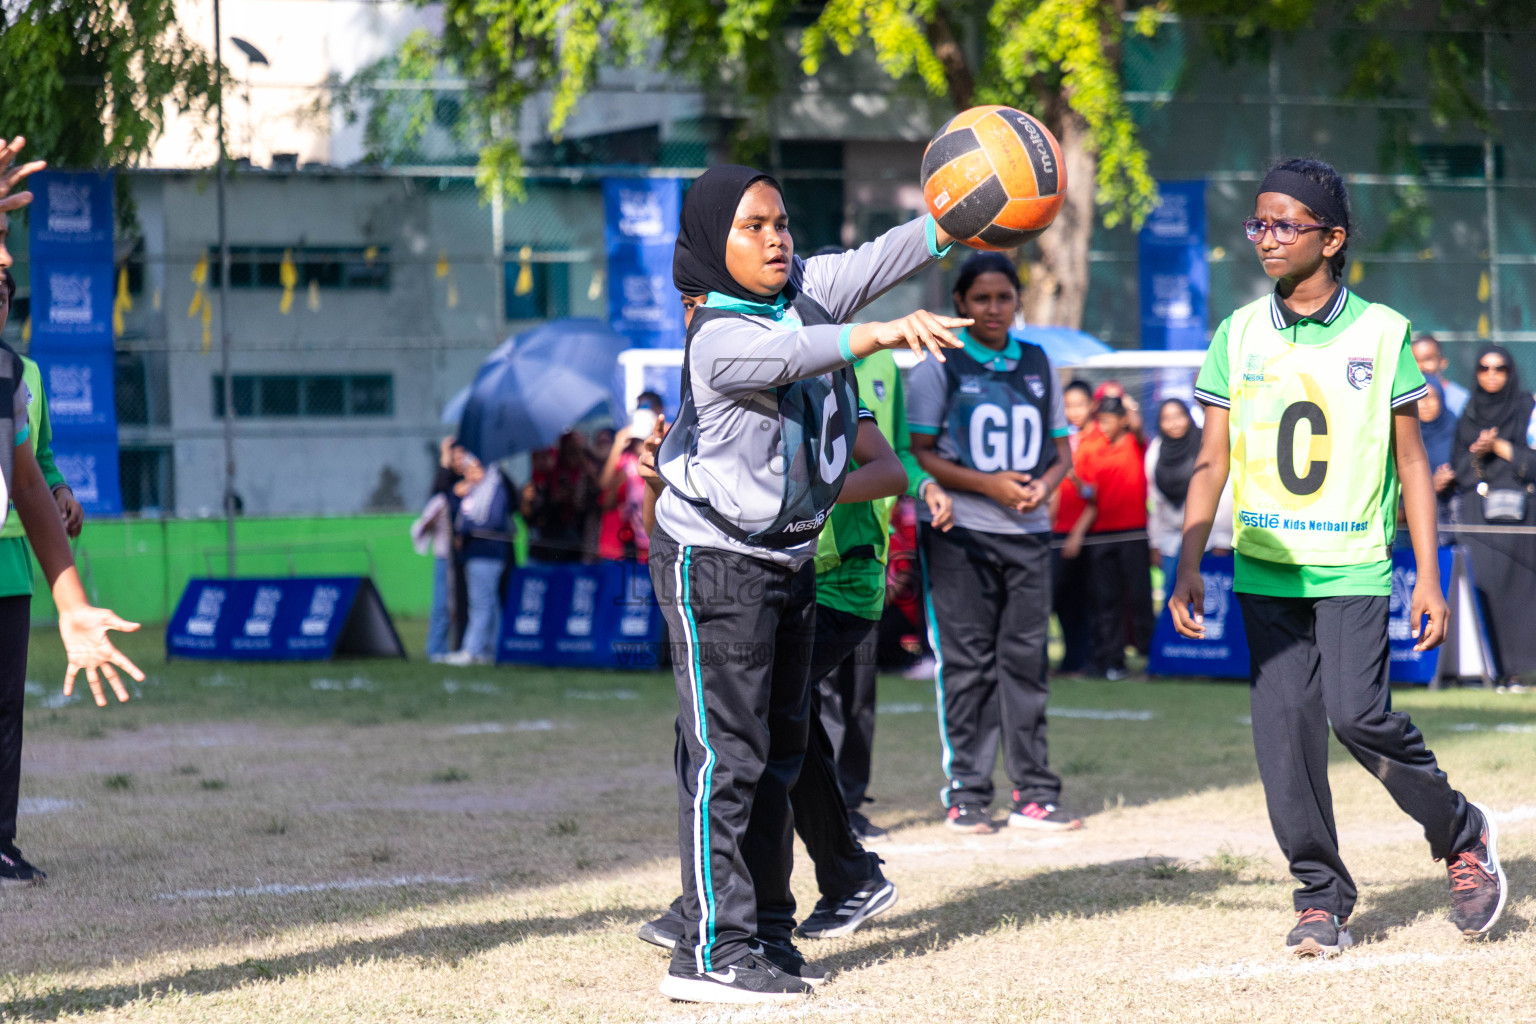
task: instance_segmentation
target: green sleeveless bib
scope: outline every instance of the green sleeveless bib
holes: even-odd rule
[[[1233,313],[1228,335],[1231,411],[1231,465],[1236,511],[1235,548],[1244,555],[1277,563],[1330,566],[1375,562],[1388,558],[1399,488],[1392,456],[1394,378],[1407,320],[1389,308],[1372,303],[1334,339],[1322,345],[1296,345],[1272,325],[1268,296]]]

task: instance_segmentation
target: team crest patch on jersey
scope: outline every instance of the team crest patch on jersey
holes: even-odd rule
[[[979,395],[983,393],[984,389],[983,381],[973,378],[968,378],[961,381],[958,389],[960,393],[972,395]]]
[[[872,381],[872,390],[877,400],[883,401],[886,397],[886,386],[883,380],[876,379]]]
[[[1031,394],[1038,398],[1043,398],[1046,390],[1044,381],[1039,375],[1031,374],[1025,374],[1025,380]]]
[[[1351,357],[1347,360],[1346,375],[1349,384],[1357,390],[1363,390],[1371,384],[1373,377],[1374,359],[1369,357]]]

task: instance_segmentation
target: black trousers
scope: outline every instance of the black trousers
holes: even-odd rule
[[[1444,860],[1476,843],[1482,824],[1460,792],[1453,790],[1408,714],[1391,711],[1389,686],[1388,597],[1363,595],[1319,598],[1282,598],[1238,593],[1252,659],[1251,706],[1255,751],[1272,827],[1293,874],[1302,884],[1294,895],[1295,910],[1319,908],[1346,918],[1352,911],[1358,891],[1340,856],[1327,772],[1329,727],[1357,761],[1383,782],[1396,804],[1422,826],[1433,857]]]
[[[855,809],[865,803],[871,775],[875,714],[879,621],[818,604],[816,633],[817,657],[813,672],[813,697],[819,704],[819,719],[827,736],[845,807]]]
[[[1079,672],[1088,666],[1092,653],[1093,626],[1095,611],[1089,577],[1087,556],[1082,553],[1076,559],[1064,559],[1059,548],[1053,546],[1051,557],[1052,577],[1052,605],[1062,631],[1064,651],[1056,670],[1063,673]],[[1066,534],[1056,534],[1053,538],[1058,544],[1065,539]]]
[[[14,841],[16,835],[23,734],[24,691],[30,628],[30,596],[0,597],[0,842]]]
[[[1155,621],[1153,614],[1149,545],[1145,538],[1120,540],[1111,539],[1114,535],[1089,536],[1080,559],[1087,562],[1094,605],[1092,668],[1098,671],[1126,668],[1125,648],[1129,643],[1144,655],[1149,652]]]
[[[678,756],[679,826],[684,935],[674,952],[674,967],[691,971],[722,970],[746,955],[757,937],[787,937],[793,928],[795,904],[790,888],[793,830],[789,793],[801,771],[811,717],[808,691],[814,635],[814,566],[808,563],[798,571],[728,551],[680,545],[662,530],[653,533],[649,567],[657,599],[675,643],[674,672],[680,707],[682,750]]]
[[[1050,603],[1049,535],[993,535],[954,526],[947,534],[921,524],[920,547],[931,640],[937,657],[936,680],[944,770],[949,783],[942,795],[945,807],[963,803],[988,807],[994,794],[992,774],[1000,742],[1006,771],[1023,801],[1059,803],[1061,780],[1048,767],[1045,710],[1049,693],[1046,669],[1046,645]]]

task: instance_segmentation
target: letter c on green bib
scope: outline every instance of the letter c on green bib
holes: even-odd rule
[[[1328,431],[1326,416],[1320,406],[1310,401],[1299,401],[1288,406],[1283,412],[1278,431],[1276,466],[1281,483],[1290,493],[1303,496],[1315,493],[1323,486],[1329,463],[1325,460],[1311,460],[1304,476],[1298,475],[1295,467],[1294,445],[1296,430],[1300,421],[1305,420],[1309,425],[1313,436],[1326,435]]]

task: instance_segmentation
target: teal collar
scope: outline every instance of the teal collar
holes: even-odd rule
[[[704,306],[777,320],[783,319],[787,311],[787,302],[782,292],[773,303],[751,302],[718,292],[708,292]]]
[[[1022,356],[1022,347],[1018,339],[1010,333],[1007,342],[1002,350],[995,350],[974,339],[967,329],[962,328],[957,333],[964,344],[964,350],[967,355],[980,364],[996,371],[1006,370],[1009,362],[1016,363]]]

